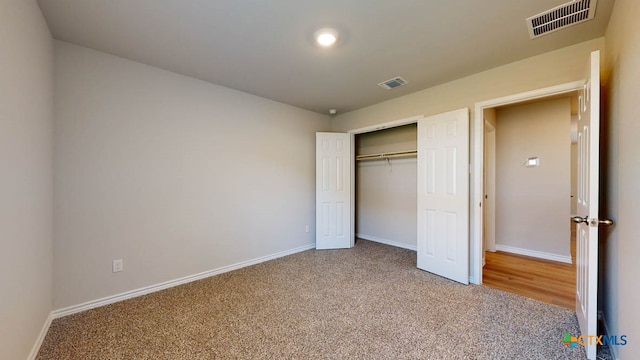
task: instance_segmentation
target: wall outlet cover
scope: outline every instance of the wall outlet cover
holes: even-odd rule
[[[119,272],[123,271],[123,260],[121,259],[117,259],[119,260],[113,260],[112,267],[112,272]]]

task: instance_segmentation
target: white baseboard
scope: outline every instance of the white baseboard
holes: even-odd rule
[[[52,318],[55,319],[110,304],[144,295],[209,277],[217,275],[235,270],[278,258],[315,248],[315,244],[311,244],[253,259],[230,265],[188,276],[145,287],[87,302],[52,311]]]
[[[27,359],[30,360],[35,360],[38,354],[40,349],[52,322],[53,318],[52,313],[49,313],[49,314],[40,332],[35,344],[34,345]]]
[[[357,233],[355,237],[365,240],[367,240],[384,244],[396,247],[398,247],[410,250],[417,251],[417,246],[385,239],[379,238],[372,236],[364,234]]]
[[[509,246],[496,244],[496,251],[502,251],[522,255],[544,259],[554,261],[572,264],[571,256],[566,256],[555,254],[526,249]]]
[[[603,311],[598,311],[598,319],[603,326],[604,330],[604,335],[610,336],[611,334],[605,317]],[[619,359],[616,346],[609,346],[609,349],[612,355],[614,360],[615,360]]]

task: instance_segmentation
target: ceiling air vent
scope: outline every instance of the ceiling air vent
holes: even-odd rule
[[[586,21],[594,18],[597,0],[575,0],[559,6],[534,16],[527,18],[526,21],[531,39],[539,37],[566,27]]]
[[[386,90],[390,90],[404,85],[408,83],[407,81],[400,77],[396,77],[383,82],[377,84],[381,87]]]

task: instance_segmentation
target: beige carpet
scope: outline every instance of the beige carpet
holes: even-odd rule
[[[155,293],[55,320],[48,333],[37,359],[401,359],[583,359],[585,355],[580,345],[570,349],[561,343],[564,333],[579,334],[576,317],[570,310],[482,286],[462,285],[416,269],[415,252],[360,240],[355,248],[347,250],[308,251]]]

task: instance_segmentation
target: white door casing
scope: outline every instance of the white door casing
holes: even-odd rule
[[[577,212],[585,220],[576,225],[576,311],[582,335],[597,335],[598,242],[599,212],[599,149],[600,109],[600,51],[591,53],[588,75],[584,87],[579,96],[578,137]],[[585,348],[588,359],[596,359],[596,344],[586,341]]]
[[[471,238],[472,240],[470,281],[477,285],[482,284],[482,261],[483,249],[482,245],[483,237],[483,180],[484,158],[483,154],[484,148],[484,110],[501,106],[510,105],[532,100],[536,100],[558,95],[571,93],[583,89],[584,81],[572,81],[574,82],[565,83],[548,87],[479,102],[475,103],[474,118],[473,164],[472,199]]]
[[[351,248],[354,243],[354,233],[352,217],[352,176],[351,172],[352,136],[345,133],[316,133],[316,249],[328,249]]]
[[[483,213],[485,221],[483,222],[484,228],[484,246],[483,251],[496,252],[495,233],[495,222],[496,176],[495,172],[496,142],[496,130],[489,123],[485,123],[487,131],[485,133],[485,155],[484,178],[484,186]]]
[[[417,264],[419,268],[468,285],[469,276],[469,110],[465,108],[458,110],[428,117],[418,120],[418,197]]]

